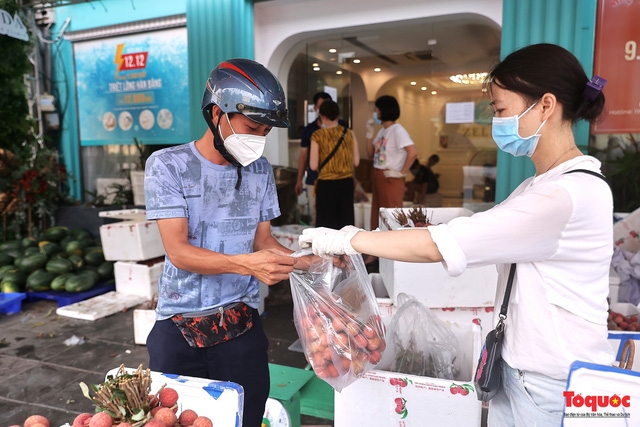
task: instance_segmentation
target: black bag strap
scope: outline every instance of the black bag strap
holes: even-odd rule
[[[575,170],[570,170],[563,173],[565,174],[579,172],[586,173],[597,177],[603,180],[609,185],[610,185],[607,179],[601,174],[590,170],[584,169],[573,169]]]
[[[332,158],[340,146],[345,136],[347,131],[347,127],[343,127],[343,132],[340,138],[335,146],[328,156],[323,161],[318,168],[318,174],[324,165],[325,166],[328,161]]]
[[[498,330],[501,332],[503,328],[503,323],[507,316],[508,305],[512,286],[516,268],[516,264],[512,262],[510,269],[507,284],[500,311],[500,316],[499,314],[500,319],[496,328]]]

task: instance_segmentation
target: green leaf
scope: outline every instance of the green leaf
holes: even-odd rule
[[[145,418],[146,414],[144,410],[142,409],[134,409],[134,412],[130,419],[133,421],[139,421]]]

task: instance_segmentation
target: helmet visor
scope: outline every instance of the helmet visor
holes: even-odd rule
[[[288,118],[288,112],[286,109],[278,110],[280,109],[270,110],[247,105],[242,103],[239,103],[235,105],[238,112],[259,123],[277,127],[289,127],[290,125]]]

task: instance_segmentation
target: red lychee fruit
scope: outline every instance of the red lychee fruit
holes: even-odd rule
[[[75,417],[75,418],[73,422],[73,426],[71,427],[87,427],[93,415],[94,414],[86,413],[82,413]]]
[[[177,403],[178,397],[178,392],[174,389],[169,387],[165,387],[160,391],[158,396],[159,400],[161,406],[167,407],[171,407]]]
[[[166,427],[173,427],[177,421],[177,417],[174,411],[170,408],[163,407],[154,414],[153,418],[162,421]]]
[[[145,423],[144,427],[166,427],[164,423],[160,420],[154,418]]]
[[[89,427],[111,427],[113,424],[113,420],[111,416],[105,412],[98,412],[92,417],[89,423]]]
[[[203,416],[199,416],[199,417],[195,419],[192,425],[192,427],[213,427],[212,421],[207,417]]]
[[[182,412],[178,418],[178,421],[181,427],[187,427],[192,426],[193,423],[196,418],[198,418],[198,415],[194,410],[188,409]]]
[[[47,418],[43,416],[39,415],[31,415],[26,419],[24,423],[24,427],[32,427],[36,424],[41,424],[45,426],[45,427],[49,427],[49,422]]]

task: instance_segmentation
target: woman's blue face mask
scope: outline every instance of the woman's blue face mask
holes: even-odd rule
[[[519,115],[504,118],[494,117],[492,121],[492,136],[499,149],[515,156],[526,156],[531,157],[535,150],[540,137],[539,132],[546,122],[545,119],[533,135],[525,138],[521,137],[518,132],[519,119],[532,109],[538,102],[537,101]]]

